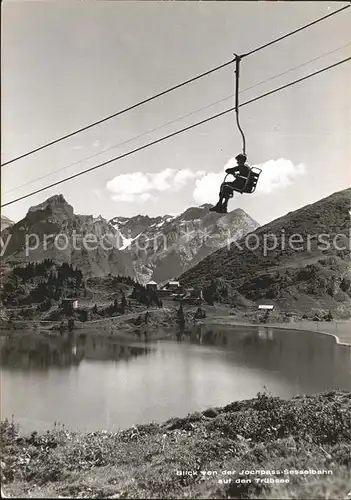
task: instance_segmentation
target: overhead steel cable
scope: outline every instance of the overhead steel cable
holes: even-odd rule
[[[235,110],[235,106],[220,113],[211,116],[203,120],[155,140],[128,152],[97,165],[51,184],[6,203],[0,206],[3,207],[8,206],[22,200],[56,186],[102,167],[127,157],[140,151],[148,148],[187,131],[225,115]],[[257,101],[303,81],[341,65],[351,60],[351,56],[338,62],[323,68],[291,82],[267,92],[240,104],[240,108]]]
[[[234,62],[234,59],[229,61],[196,76],[161,92],[155,95],[138,102],[106,117],[74,131],[38,147],[1,164],[2,167],[35,153],[64,140],[85,131],[114,118],[139,107],[171,92],[211,74],[220,70],[228,66]]]
[[[119,116],[140,106],[156,99],[171,92],[221,69],[235,62],[235,58],[227,62],[181,83],[157,94],[119,111],[106,117],[58,138],[45,144],[16,157],[1,164],[2,167],[29,156],[46,148],[78,134],[118,116]],[[277,38],[246,53],[239,56],[242,58],[247,57],[276,43],[308,28],[349,8],[351,5],[347,5],[301,27]]]
[[[236,124],[242,138],[242,152],[245,157],[246,155],[246,139],[245,134],[240,123],[239,116],[239,95],[240,73],[240,64],[243,58],[253,54],[278,42],[282,41],[290,36],[316,24],[322,20],[326,19],[337,13],[337,10],[327,15],[297,29],[261,46],[245,54],[239,55],[235,54],[235,104]],[[349,5],[339,9],[339,13],[340,12],[350,7]]]
[[[316,20],[305,25],[288,33],[277,38],[250,51],[246,53],[241,55],[241,58],[247,57],[272,45],[285,39],[314,25],[341,12],[349,8],[351,5],[349,4],[322,17],[317,19]]]
[[[119,143],[108,147],[81,159],[75,161],[61,168],[38,177],[4,192],[5,195],[24,187],[68,169],[78,164],[82,163],[114,149],[118,148],[143,137],[151,133],[162,129],[179,121],[194,115],[204,110],[233,98],[236,94],[232,94],[193,111],[169,121],[159,126],[153,128]],[[351,45],[350,43],[344,45],[320,55],[285,71],[258,82],[242,90],[239,90],[239,95],[255,88],[278,78],[292,72],[320,59],[345,48]]]

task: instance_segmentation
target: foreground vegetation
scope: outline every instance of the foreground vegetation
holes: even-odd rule
[[[20,497],[137,498],[226,498],[345,499],[349,496],[351,480],[350,468],[351,454],[351,393],[333,391],[319,395],[299,397],[286,401],[261,393],[253,400],[230,403],[227,407],[210,409],[181,418],[174,418],[163,424],[152,423],[117,432],[73,433],[58,425],[43,435],[21,436],[15,422],[1,422],[2,472],[2,483],[6,494]],[[293,472],[303,470],[316,470],[332,471],[327,474],[297,474]],[[275,479],[289,481],[276,485]],[[280,476],[266,471],[281,471]],[[241,472],[252,471],[250,475]]]

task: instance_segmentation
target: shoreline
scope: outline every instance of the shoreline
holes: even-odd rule
[[[343,320],[327,322],[321,321],[317,322],[306,320],[288,322],[278,322],[254,323],[237,319],[230,315],[210,315],[205,319],[197,320],[195,325],[202,325],[233,326],[270,328],[312,332],[330,336],[334,338],[337,345],[346,346],[351,347],[351,320]],[[133,338],[133,340],[138,340],[136,332],[129,328],[131,320],[146,313],[147,311],[151,314],[157,312],[156,322],[150,330],[150,338],[156,339],[167,338],[175,331],[176,324],[159,325],[160,316],[166,318],[167,314],[172,314],[171,310],[167,308],[165,309],[151,309],[128,314],[126,317],[119,316],[84,322],[77,322],[74,331],[75,333],[82,332],[90,334],[92,329],[99,335],[103,332],[114,337],[119,337],[125,339]],[[10,329],[2,327],[0,329],[0,337],[19,333],[25,334],[44,333],[48,333],[52,335],[60,335],[57,329],[59,322],[31,321],[24,321],[19,321],[22,327]],[[140,325],[140,328],[134,328],[134,330],[145,329],[144,325]],[[48,323],[46,328],[40,323]],[[119,325],[121,330],[116,334]],[[188,329],[194,325],[189,325]],[[161,333],[163,328],[164,334]]]
[[[351,347],[351,320],[336,321],[328,322],[316,322],[305,320],[287,323],[285,322],[260,323],[244,322],[239,320],[235,320],[232,316],[218,316],[209,318],[206,320],[201,320],[201,324],[206,325],[212,324],[216,325],[231,326],[256,327],[295,330],[298,331],[306,331],[334,337],[336,344]],[[345,331],[341,333],[342,339],[336,334],[331,331],[338,329],[338,325],[343,326]],[[324,329],[329,331],[320,330],[319,327],[321,324]]]

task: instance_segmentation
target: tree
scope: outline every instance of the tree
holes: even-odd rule
[[[183,308],[183,304],[181,301],[180,306],[177,312],[178,314],[178,322],[180,331],[180,335],[184,333],[185,323],[185,316]]]
[[[34,310],[32,309],[24,309],[23,308],[22,313],[23,318],[28,319],[32,319],[34,315]]]
[[[59,331],[61,335],[62,335],[65,328],[64,322],[62,319],[59,326]]]
[[[204,288],[203,293],[204,300],[210,305],[214,305],[216,290],[216,286],[214,281],[210,282],[212,283],[208,287]]]
[[[134,324],[137,326],[140,326],[142,323],[142,317],[140,314],[135,320]]]
[[[330,311],[326,314],[324,319],[329,322],[333,320],[333,316],[330,310],[328,310]]]
[[[141,285],[136,283],[130,296],[130,298],[133,298],[139,302],[145,305],[149,305],[149,299],[148,294],[146,288]]]
[[[52,306],[52,302],[50,298],[46,298],[48,299],[44,300],[40,306],[40,310],[43,311],[48,311]]]
[[[202,306],[198,307],[196,312],[194,316],[194,319],[202,319],[206,318],[206,312],[200,307]]]
[[[127,306],[127,302],[124,292],[122,293],[121,302],[121,307],[123,310],[124,311]],[[125,312],[121,313],[124,314],[124,313]]]
[[[85,322],[88,321],[88,311],[86,310],[80,310],[79,312],[80,320],[81,322]]]

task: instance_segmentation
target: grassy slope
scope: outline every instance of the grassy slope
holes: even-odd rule
[[[46,435],[29,438],[17,438],[14,425],[1,423],[1,444],[3,448],[3,485],[6,492],[13,495],[45,497],[69,496],[91,498],[292,498],[300,499],[325,498],[345,499],[350,489],[351,479],[349,467],[351,460],[351,424],[350,420],[351,394],[336,391],[320,395],[294,398],[288,402],[262,394],[252,400],[232,403],[223,408],[211,409],[180,419],[172,419],[164,424],[152,424],[137,427],[116,433],[98,432],[86,434],[75,434],[57,428]],[[291,475],[279,476],[291,479],[289,484],[279,485],[259,484],[253,479],[263,477],[258,474],[251,476],[252,484],[239,484],[235,482],[242,470],[324,469],[333,471],[333,476]],[[227,485],[218,483],[223,470],[236,471]],[[200,471],[217,471],[218,475],[204,479]],[[198,472],[192,476],[178,476],[176,470]]]
[[[311,239],[310,251],[307,246],[308,235],[330,234],[329,241],[337,234],[345,235],[337,241],[340,246],[347,243],[349,232],[349,216],[351,189],[347,189],[284,216],[254,231],[260,243],[256,251],[244,247],[244,240],[240,240],[241,249],[234,245],[229,249],[224,247],[203,260],[199,264],[182,275],[181,282],[188,286],[205,286],[213,279],[222,277],[243,296],[250,300],[270,299],[286,308],[294,306],[299,310],[307,310],[318,306],[346,312],[350,299],[351,289],[347,279],[350,269],[350,259],[348,250],[337,252],[334,248],[324,251],[318,249],[316,237]],[[303,238],[303,249],[295,250],[285,243],[285,249],[281,242],[284,233],[286,243],[292,234],[301,234]],[[263,241],[270,233],[276,236],[278,242],[277,249],[263,253]],[[255,239],[250,244],[254,245]]]

